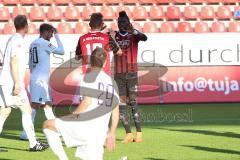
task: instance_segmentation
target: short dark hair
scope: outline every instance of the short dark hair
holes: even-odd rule
[[[89,27],[90,25],[91,29],[93,29],[100,28],[103,22],[103,15],[100,13],[93,13],[90,18]]]
[[[92,67],[95,67],[102,68],[106,60],[106,53],[104,49],[99,47],[98,47],[95,49],[94,50],[91,55],[90,62]]]
[[[129,23],[130,21],[130,20],[126,12],[124,11],[120,11],[122,12],[119,12],[118,22],[120,19],[126,19]]]
[[[28,24],[27,19],[28,18],[24,15],[17,15],[14,19],[14,25],[17,31],[18,30],[25,28]]]
[[[44,23],[40,25],[40,29],[38,30],[40,30],[40,34],[41,34],[47,31],[53,31],[54,27],[52,25],[45,23]]]

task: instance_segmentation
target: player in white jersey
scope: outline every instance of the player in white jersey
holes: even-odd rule
[[[31,109],[27,94],[24,85],[24,79],[26,68],[27,61],[26,60],[27,56],[27,52],[25,49],[24,37],[28,30],[28,25],[26,16],[20,15],[14,19],[14,24],[16,29],[16,33],[11,36],[7,43],[4,55],[4,58],[2,70],[0,74],[0,134],[2,130],[4,123],[6,119],[9,115],[11,111],[11,108],[19,108],[22,113],[22,124],[29,138],[30,147],[30,151],[41,151],[47,148],[47,146],[36,140],[35,135],[33,124],[31,118]]]
[[[80,94],[83,98],[81,102],[72,115],[67,116],[59,118],[53,120],[49,120],[45,121],[44,126],[44,132],[47,138],[49,144],[54,153],[57,155],[60,160],[67,160],[68,158],[63,148],[59,135],[59,133],[61,134],[65,143],[69,147],[77,147],[76,151],[75,156],[84,160],[103,160],[104,147],[103,146],[106,139],[106,149],[113,150],[115,146],[115,134],[119,118],[119,107],[118,109],[119,98],[116,86],[112,78],[108,75],[102,70],[103,67],[106,63],[106,52],[101,48],[97,47],[92,53],[90,62],[91,64],[91,71],[85,74],[82,81],[81,85]],[[112,127],[108,128],[109,121],[111,116],[111,126]]]
[[[34,122],[36,111],[39,107],[43,107],[44,109],[45,115],[47,119],[54,119],[55,117],[53,113],[51,105],[52,103],[52,98],[50,89],[49,85],[50,71],[50,53],[62,55],[64,54],[64,49],[56,30],[52,25],[44,23],[40,25],[40,37],[31,43],[30,47],[29,66],[31,74],[30,77],[30,92],[33,111],[32,114],[33,118],[33,122]],[[53,33],[56,40],[58,47],[55,47],[49,40],[53,37]],[[27,139],[25,132],[23,132],[20,138],[23,139]]]

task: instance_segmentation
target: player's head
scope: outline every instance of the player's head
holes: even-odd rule
[[[101,68],[103,68],[106,62],[106,53],[104,49],[99,47],[98,47],[92,52],[91,56],[90,61],[92,67]]]
[[[25,35],[28,31],[28,24],[27,19],[25,15],[19,15],[15,17],[14,20],[14,24],[16,31],[16,32],[20,32],[24,34]]]
[[[45,23],[44,23],[40,25],[40,37],[41,37],[46,40],[50,41],[50,40],[53,36],[54,31],[54,27],[52,25]]]
[[[103,26],[104,28],[103,15],[100,13],[93,13],[90,18],[89,27],[90,25],[91,30],[102,30]]]
[[[118,23],[118,27],[120,31],[126,31],[129,25],[130,25],[130,21],[128,16],[126,12],[125,11],[121,11],[120,13],[119,11]]]

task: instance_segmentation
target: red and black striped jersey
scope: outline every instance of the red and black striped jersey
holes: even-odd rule
[[[126,32],[125,34],[121,34],[121,33],[117,31],[116,34],[115,39],[119,46],[122,50],[122,55],[114,55],[114,63],[115,73],[121,73],[136,72],[137,70],[137,62],[138,48],[138,44],[140,40],[138,37],[131,33]]]

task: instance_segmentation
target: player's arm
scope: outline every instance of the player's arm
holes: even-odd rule
[[[115,36],[116,36],[116,32],[111,29],[110,28],[108,33],[109,35],[109,41],[111,46],[110,46],[113,52],[114,53],[118,54],[122,54],[122,51],[120,47],[116,41]]]
[[[19,94],[21,90],[19,78],[18,68],[19,68],[18,58],[17,56],[13,56],[12,58],[11,56],[11,63],[10,61],[11,65],[11,73],[13,78],[14,84],[14,86],[13,95],[17,95]]]
[[[110,151],[114,150],[116,141],[116,132],[119,120],[119,106],[116,106],[112,112],[111,123],[111,128],[110,126],[109,130],[106,140],[106,146],[109,151]]]
[[[56,40],[58,47],[52,51],[52,53],[62,55],[64,55],[64,48],[62,43],[56,30],[54,32],[54,36]]]
[[[19,57],[24,53],[19,53],[20,50],[21,52],[21,45],[23,44],[19,43],[18,39],[15,39],[12,44],[11,58],[10,60],[11,72],[13,79],[14,82],[13,95],[19,95],[21,91],[21,86],[20,82],[21,84],[19,77],[19,67],[22,67],[20,66],[19,65]]]
[[[85,112],[91,103],[92,99],[91,97],[84,96],[83,99],[79,105],[73,113],[74,114],[79,114]]]
[[[147,36],[143,33],[135,29],[134,28],[133,33],[136,39],[138,39],[138,41],[147,41]]]
[[[135,36],[135,40],[136,39],[139,41],[146,41],[147,40],[147,36],[143,33],[139,31],[138,30],[133,28],[132,24],[130,23],[127,27],[127,32],[131,33]]]
[[[80,60],[82,57],[82,51],[81,50],[80,37],[75,51],[75,60]]]

